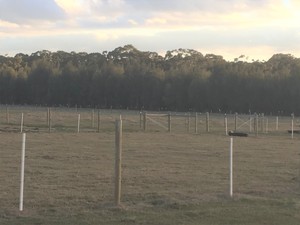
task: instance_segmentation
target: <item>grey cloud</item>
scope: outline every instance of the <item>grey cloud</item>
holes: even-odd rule
[[[200,0],[155,0],[125,0],[126,4],[130,7],[140,10],[149,11],[184,11],[194,11],[217,12],[226,12],[234,10],[233,6],[236,4],[240,4],[242,3],[249,7],[261,7],[269,1],[267,0],[225,0],[227,1],[221,0],[212,0],[208,1]]]
[[[0,0],[0,19],[5,21],[23,24],[33,20],[56,20],[64,18],[64,11],[58,6],[54,0]]]

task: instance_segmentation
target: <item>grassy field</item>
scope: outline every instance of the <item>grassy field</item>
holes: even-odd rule
[[[205,115],[199,115],[198,134],[194,134],[192,120],[189,134],[187,131],[187,121],[185,116],[172,119],[172,132],[168,133],[163,128],[150,123],[147,132],[140,131],[138,112],[101,112],[101,131],[97,133],[96,122],[93,128],[91,110],[80,110],[83,130],[77,134],[76,110],[56,110],[53,116],[53,131],[48,134],[46,123],[46,111],[38,108],[36,111],[28,110],[25,117],[25,131],[27,131],[25,175],[24,212],[18,212],[20,175],[21,135],[18,131],[18,116],[23,109],[11,110],[10,123],[6,124],[5,110],[0,111],[0,224],[140,224],[173,224],[193,225],[210,224],[267,224],[278,225],[284,224],[297,225],[300,219],[300,137],[296,133],[293,140],[285,129],[289,129],[289,118],[281,118],[280,129],[276,131],[274,125],[274,118],[269,119],[269,132],[260,133],[257,137],[253,133],[247,138],[234,138],[234,198],[229,198],[229,137],[224,135],[223,116],[211,117],[211,132],[205,132]],[[121,113],[124,119],[123,126],[122,206],[118,208],[114,207],[114,178],[114,120]],[[158,122],[166,126],[166,118],[158,118]],[[230,116],[229,129],[233,127],[233,116]],[[242,127],[245,131],[249,127]]]

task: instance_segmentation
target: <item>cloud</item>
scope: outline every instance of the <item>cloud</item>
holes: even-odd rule
[[[161,52],[179,48],[190,48],[209,53],[238,56],[250,52],[254,54],[265,54],[258,49],[265,49],[265,53],[290,51],[293,55],[300,51],[297,45],[300,40],[300,24],[300,2],[293,0],[213,0],[209,1],[191,0],[62,0],[0,0],[0,36],[1,42],[6,44],[0,46],[0,51],[15,52],[29,51],[30,48],[36,50],[47,49],[52,50],[83,51],[91,52],[105,50],[111,50],[121,45],[132,44],[141,50]],[[220,50],[225,50],[223,54]]]
[[[42,21],[53,21],[65,18],[64,17],[64,13],[62,9],[58,6],[54,0],[0,0],[0,19],[4,21],[20,24],[23,24],[31,22]]]

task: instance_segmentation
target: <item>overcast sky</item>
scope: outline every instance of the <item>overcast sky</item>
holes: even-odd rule
[[[20,52],[30,54],[39,50],[87,52],[95,52],[110,51],[117,47],[130,44],[143,51],[154,51],[164,55],[166,51],[181,48],[196,49],[204,54],[209,53],[221,55],[227,60],[231,60],[243,54],[253,59],[266,60],[276,53],[289,53],[300,58],[300,0],[294,0],[161,0],[0,0],[0,55],[8,54],[12,56]]]

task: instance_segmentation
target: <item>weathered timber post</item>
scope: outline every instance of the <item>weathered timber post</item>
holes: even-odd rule
[[[237,131],[237,118],[238,114],[236,112],[235,114],[235,131]]]
[[[50,134],[51,132],[51,108],[48,108],[48,130]]]
[[[190,130],[190,113],[188,114],[187,123],[187,131],[189,134]]]
[[[21,116],[20,130],[20,133],[24,132],[23,131],[24,117],[24,113],[22,113]]]
[[[249,115],[249,132],[251,133],[252,132],[251,121],[251,112]]]
[[[117,207],[120,206],[121,198],[121,191],[122,171],[122,120],[120,115],[120,119],[116,120],[115,125],[115,204]]]
[[[257,137],[258,135],[258,114],[255,113],[255,117],[254,121],[255,133]]]
[[[261,117],[261,131],[263,134],[264,130],[264,115],[262,112]]]
[[[225,135],[228,135],[228,125],[227,116],[225,113],[224,120],[224,125],[225,131]]]
[[[94,108],[91,113],[91,127],[94,128],[94,124],[95,116]]]
[[[293,140],[294,134],[294,113],[292,113],[291,118],[291,137]]]
[[[98,108],[98,112],[97,115],[98,113],[97,118],[97,131],[99,134],[100,130],[100,118],[101,120],[100,115],[100,111]]]
[[[140,122],[140,129],[142,129],[142,112],[140,110],[139,114]]]
[[[8,125],[10,121],[9,114],[9,109],[10,108],[6,107],[6,121]]]
[[[80,114],[78,114],[77,128],[77,133],[81,132],[80,131]]]
[[[171,113],[169,113],[168,116],[168,132],[171,132]]]
[[[148,113],[144,112],[143,117],[143,130],[146,131],[147,127],[147,114]]]
[[[198,131],[198,115],[196,111],[195,116],[195,132],[197,135]]]
[[[209,112],[207,112],[206,115],[206,132],[209,132],[210,131],[209,122]]]

